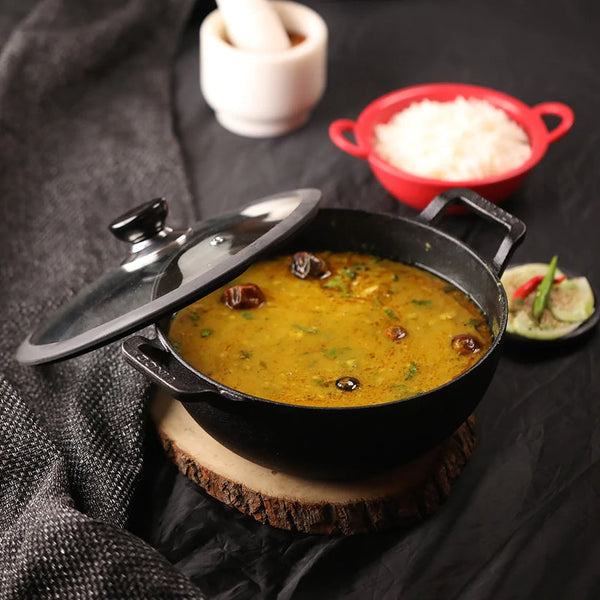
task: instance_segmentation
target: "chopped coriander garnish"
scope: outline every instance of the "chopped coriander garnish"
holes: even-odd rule
[[[350,279],[355,279],[356,277],[356,269],[351,267],[342,267],[341,271],[344,275]]]
[[[346,350],[350,350],[350,347],[333,348],[332,346],[332,348],[324,349],[323,348],[322,353],[325,357],[334,359],[338,357],[340,353]]]
[[[416,362],[415,361],[411,361],[408,368],[407,374],[405,378],[407,380],[412,379],[418,372],[418,366]]]
[[[387,307],[383,309],[387,316],[391,319],[396,320],[398,319],[397,315],[393,309]]]
[[[375,306],[380,307],[382,306],[381,300],[378,298],[376,298],[374,302]]]
[[[213,334],[213,330],[206,328],[200,330],[200,336],[204,338],[208,337]]]
[[[301,331],[305,333],[312,334],[316,334],[318,333],[318,329],[313,327],[308,327],[298,324],[294,324],[293,326]]]
[[[254,317],[250,312],[243,310],[241,313],[242,317],[248,320],[250,320],[254,319]]]
[[[485,321],[477,319],[472,319],[465,323],[465,325],[473,326],[476,330],[477,329],[482,325],[486,322]]]
[[[243,359],[248,359],[252,357],[252,352],[244,350],[240,350],[240,358]]]
[[[197,311],[190,311],[189,313],[189,317],[192,322],[194,326],[198,326],[198,324],[200,317]]]
[[[448,293],[452,292],[457,289],[456,288],[454,285],[450,284],[445,284],[443,287],[443,291],[444,293]]]
[[[323,285],[324,288],[328,288],[337,289],[343,292],[347,292],[348,291],[346,282],[342,278],[342,276],[338,274],[329,278]]]
[[[171,340],[171,343],[174,349],[178,354],[181,353],[181,343],[177,340]]]
[[[404,390],[408,389],[407,388],[406,384],[396,384],[392,386],[391,385],[391,389]]]
[[[421,306],[427,306],[431,305],[432,301],[429,299],[412,299],[411,302],[416,305]]]

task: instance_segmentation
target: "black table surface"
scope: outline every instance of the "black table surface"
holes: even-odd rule
[[[476,411],[479,445],[446,502],[435,515],[412,529],[349,537],[312,536],[274,529],[217,502],[178,472],[152,437],[132,528],[188,575],[209,598],[417,598],[600,598],[600,422],[599,337],[594,334],[577,345],[545,352],[507,345],[492,383]],[[252,139],[236,136],[218,125],[198,86],[198,27],[211,6],[199,4],[187,28],[175,65],[176,128],[181,139],[198,218],[210,217],[282,189],[320,187],[324,206],[358,208],[410,217],[417,213],[390,196],[375,179],[366,162],[344,154],[328,140],[328,124],[338,117],[356,118],[364,106],[382,94],[409,85],[441,81],[469,83],[499,89],[531,105],[547,101],[566,102],[576,114],[573,130],[553,145],[519,191],[503,203],[503,207],[527,223],[527,237],[512,259],[516,262],[547,261],[556,253],[562,266],[585,276],[599,290],[600,174],[598,112],[600,96],[600,12],[597,3],[585,0],[550,0],[543,2],[474,0],[306,1],[323,16],[329,27],[328,85],[324,97],[303,129],[275,139]],[[494,235],[487,224],[469,215],[447,217],[442,226],[485,254]]]

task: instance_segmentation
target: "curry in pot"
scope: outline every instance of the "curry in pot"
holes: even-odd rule
[[[365,254],[324,252],[317,255],[299,251],[295,255],[255,263],[240,277],[177,313],[172,321],[169,337],[175,348],[187,363],[218,382],[247,394],[289,404],[329,407],[365,406],[396,401],[433,389],[455,378],[473,365],[486,353],[492,342],[492,336],[482,312],[465,294],[444,280],[420,268]]]

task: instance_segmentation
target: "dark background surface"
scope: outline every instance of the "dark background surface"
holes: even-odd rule
[[[479,445],[447,501],[435,515],[414,528],[349,538],[310,536],[273,529],[218,503],[176,471],[151,435],[143,482],[134,509],[133,530],[153,545],[210,598],[334,598],[361,599],[599,598],[600,592],[600,383],[597,370],[600,348],[597,334],[573,347],[545,353],[506,346],[493,382],[477,410]],[[306,126],[290,135],[268,140],[243,139],[220,128],[198,88],[198,26],[211,5],[198,5],[188,26],[177,57],[175,75],[176,125],[183,147],[197,218],[209,217],[269,194],[296,187],[319,187],[324,193],[324,205],[366,209],[411,217],[416,213],[390,197],[374,178],[366,163],[342,153],[328,140],[327,127],[336,117],[356,118],[366,104],[388,91],[420,83],[449,80],[497,88],[531,105],[546,101],[561,101],[573,107],[576,121],[571,133],[551,146],[522,189],[502,205],[528,225],[527,237],[512,261],[547,261],[556,253],[562,266],[586,275],[597,290],[600,285],[598,226],[600,222],[600,182],[598,110],[600,103],[600,13],[597,3],[586,1],[368,1],[305,2],[318,10],[329,26],[328,90]],[[443,226],[484,253],[494,242],[489,226],[470,216],[448,218]],[[176,212],[178,199],[169,199]]]

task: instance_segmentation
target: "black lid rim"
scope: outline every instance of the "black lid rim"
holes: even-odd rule
[[[181,308],[198,298],[209,293],[240,273],[263,251],[292,235],[315,215],[322,195],[319,189],[312,188],[301,188],[276,194],[262,198],[240,209],[242,211],[255,204],[296,194],[300,197],[300,202],[290,215],[275,225],[267,232],[234,255],[227,258],[201,276],[185,283],[175,290],[152,300],[152,309],[145,305],[126,314],[66,340],[45,344],[35,344],[31,341],[36,332],[30,333],[17,350],[15,357],[18,362],[28,365],[36,365],[50,363],[84,354],[115,341],[156,322],[160,318]]]

